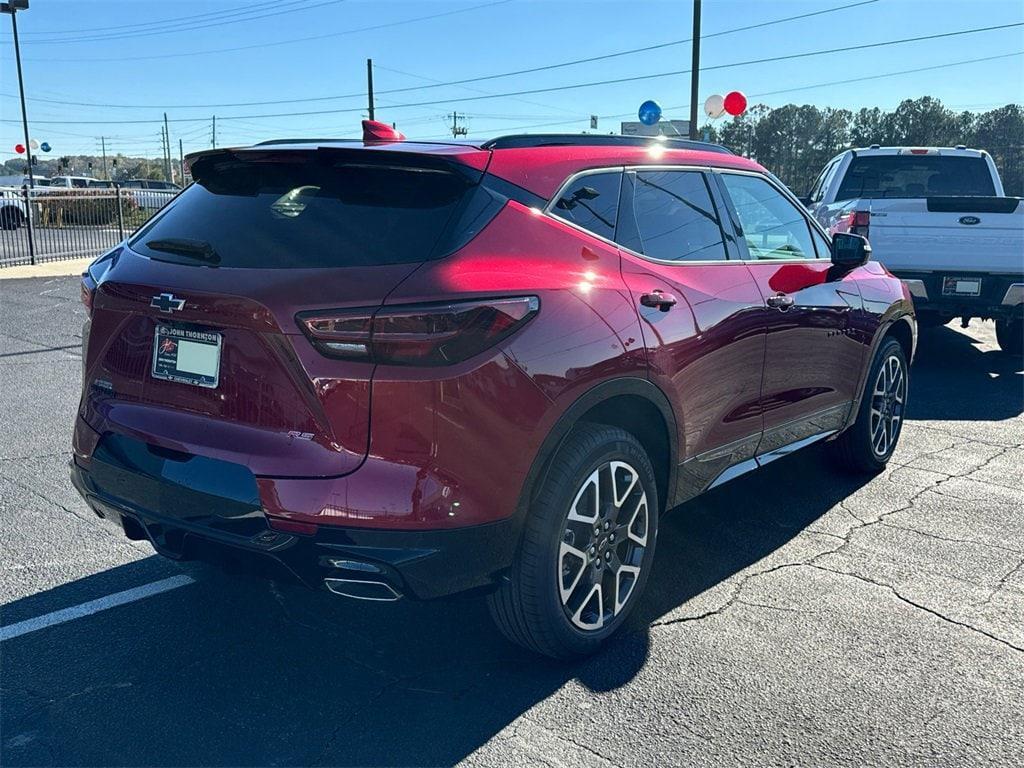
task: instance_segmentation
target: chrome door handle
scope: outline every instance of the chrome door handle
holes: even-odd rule
[[[779,309],[783,311],[787,310],[795,304],[795,301],[793,297],[783,293],[779,293],[773,296],[769,296],[766,300],[766,304],[770,307]]]
[[[673,295],[656,290],[649,293],[645,293],[640,296],[640,302],[643,306],[656,308],[663,312],[668,312],[677,302],[677,298]]]

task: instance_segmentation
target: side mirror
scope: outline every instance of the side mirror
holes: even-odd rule
[[[863,236],[847,233],[835,233],[832,240],[831,261],[834,266],[849,270],[864,265],[870,258],[872,249],[867,239]]]

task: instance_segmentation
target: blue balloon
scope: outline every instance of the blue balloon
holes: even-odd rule
[[[659,104],[655,101],[651,100],[647,100],[641,104],[638,112],[638,116],[641,123],[648,126],[655,125],[661,118],[662,114],[662,110]]]
[[[48,152],[51,150],[51,146],[46,142],[44,142],[40,144],[40,149],[44,152]]]

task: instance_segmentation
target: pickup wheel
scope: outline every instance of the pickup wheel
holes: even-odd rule
[[[7,230],[14,230],[19,228],[22,224],[24,217],[20,209],[12,206],[8,206],[0,209],[0,229]]]
[[[909,369],[902,347],[896,339],[890,338],[883,341],[874,358],[868,375],[855,422],[838,438],[830,444],[833,457],[842,469],[858,473],[874,474],[883,470],[894,452],[902,429],[908,393]]]
[[[651,568],[657,533],[659,504],[653,470],[646,452],[634,437],[620,428],[583,423],[575,428],[551,461],[544,480],[529,509],[517,557],[504,583],[488,599],[491,614],[499,628],[510,640],[540,654],[556,658],[572,658],[592,653],[612,634],[623,625],[638,602]]]
[[[1001,318],[996,320],[996,335],[999,346],[1003,352],[1017,356],[1024,355],[1024,321],[1020,318]]]

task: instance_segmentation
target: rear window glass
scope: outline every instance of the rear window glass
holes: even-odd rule
[[[156,259],[184,263],[215,263],[223,267],[266,268],[295,268],[380,265],[423,261],[435,255],[435,248],[452,216],[473,188],[471,180],[456,171],[441,168],[323,162],[320,158],[282,161],[279,155],[263,161],[224,160],[205,170],[198,181],[179,195],[166,211],[135,235],[130,244],[134,250]],[[202,254],[201,261],[188,254]]]
[[[855,157],[845,175],[837,196],[839,200],[858,198],[917,198],[943,196],[992,196],[996,194],[987,162],[981,157],[956,157],[937,155],[888,155],[879,156]]]

